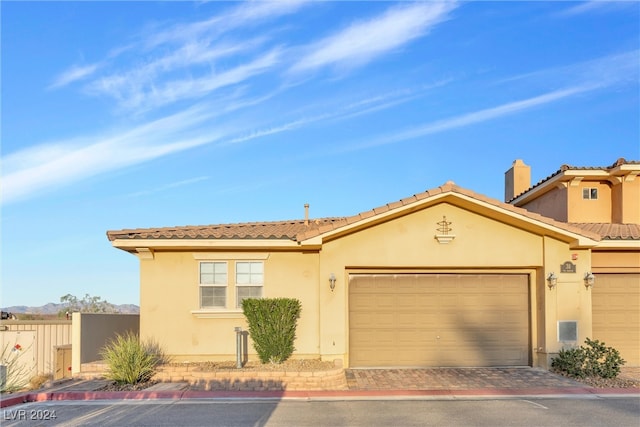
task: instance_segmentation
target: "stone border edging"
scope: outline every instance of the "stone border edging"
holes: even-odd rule
[[[162,366],[153,378],[161,382],[187,382],[192,386],[196,386],[207,391],[261,391],[310,390],[348,390],[344,368],[314,371],[260,371],[226,370],[204,371],[194,369],[189,366]]]

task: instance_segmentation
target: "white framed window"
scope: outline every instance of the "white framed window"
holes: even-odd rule
[[[598,188],[593,188],[587,187],[582,189],[582,196],[584,200],[597,200],[598,198]]]
[[[246,298],[261,298],[263,289],[264,279],[264,262],[260,261],[236,261],[236,304],[237,308],[242,308],[242,301]]]
[[[200,308],[226,308],[227,278],[227,262],[219,261],[214,262],[199,262],[199,269]]]

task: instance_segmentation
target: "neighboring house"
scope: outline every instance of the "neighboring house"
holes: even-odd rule
[[[591,250],[591,270],[597,277],[592,299],[592,336],[620,350],[629,365],[640,366],[640,162],[619,159],[613,165],[601,167],[577,167],[565,165],[550,176],[531,187],[529,167],[519,160],[515,161],[511,169],[506,173],[505,200],[509,203],[599,235],[600,241]]]
[[[231,360],[235,359],[235,326],[247,328],[240,302],[247,297],[289,297],[301,300],[302,312],[298,325],[295,357],[319,357],[325,360],[339,360],[347,367],[453,366],[548,366],[550,359],[563,347],[578,345],[595,334],[592,307],[601,278],[597,274],[594,287],[587,279],[594,270],[591,252],[608,247],[600,233],[581,225],[554,219],[469,191],[449,182],[440,187],[350,217],[309,219],[307,209],[304,220],[123,230],[106,232],[113,246],[140,257],[140,335],[156,339],[175,360]],[[624,256],[640,251],[637,239],[628,241]],[[629,273],[640,273],[640,263],[631,258]]]

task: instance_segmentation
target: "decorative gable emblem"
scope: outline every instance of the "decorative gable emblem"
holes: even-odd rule
[[[438,227],[436,230],[437,232],[434,237],[440,244],[447,244],[453,240],[456,236],[451,233],[453,229],[451,227],[452,222],[448,221],[444,215],[442,221],[437,223]]]

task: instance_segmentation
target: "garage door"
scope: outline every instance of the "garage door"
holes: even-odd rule
[[[627,361],[626,366],[640,366],[640,274],[601,274],[596,274],[596,282],[592,289],[593,337],[619,350],[622,357]]]
[[[351,275],[349,282],[350,367],[493,366],[529,366],[529,304],[527,275],[453,274],[385,274],[381,275]]]

